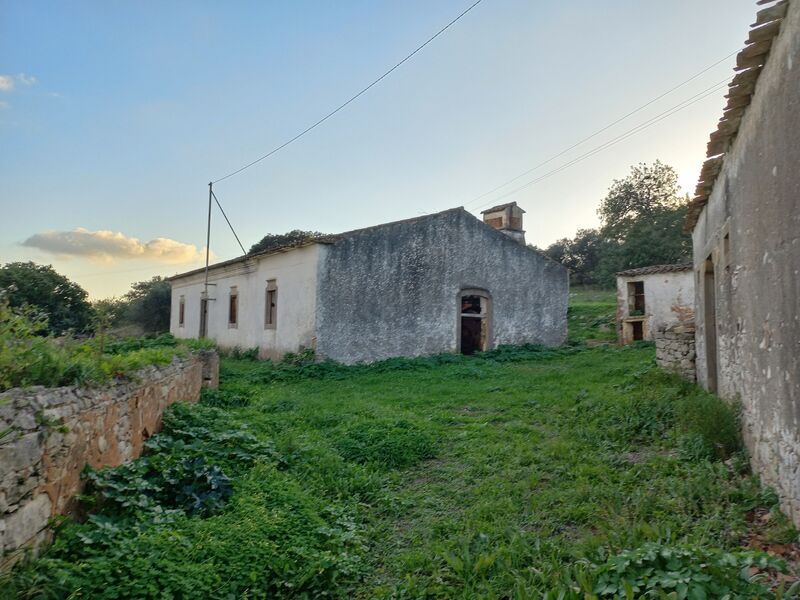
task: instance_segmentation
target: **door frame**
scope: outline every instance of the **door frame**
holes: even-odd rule
[[[471,318],[479,318],[484,320],[485,328],[485,337],[483,347],[480,351],[485,351],[490,350],[493,346],[492,340],[493,328],[493,300],[490,292],[483,288],[469,287],[465,287],[460,289],[456,296],[456,351],[461,354],[462,350],[461,346],[462,342],[462,317]],[[484,313],[480,316],[461,313],[462,298],[465,296],[479,296],[484,300],[485,308]]]

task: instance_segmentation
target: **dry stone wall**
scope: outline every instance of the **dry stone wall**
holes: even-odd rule
[[[129,381],[121,381],[99,388],[82,388],[74,387],[13,389],[0,394],[0,546],[0,565],[13,562],[24,548],[36,547],[46,539],[48,522],[51,517],[70,513],[74,508],[74,496],[81,491],[81,472],[86,464],[94,467],[115,466],[141,455],[144,441],[159,429],[164,408],[177,401],[197,402],[202,386],[217,387],[219,359],[215,352],[199,352],[186,359],[175,359],[169,366],[145,368]]]
[[[683,324],[659,329],[655,334],[656,356],[657,364],[664,369],[676,372],[689,381],[695,382],[695,328],[693,324]]]

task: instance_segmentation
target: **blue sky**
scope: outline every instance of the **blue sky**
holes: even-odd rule
[[[205,244],[207,184],[270,150],[328,112],[370,82],[471,4],[471,0],[292,2],[0,2],[0,262],[27,260],[50,263],[98,297],[123,294],[132,282],[199,266]],[[476,197],[553,155],[740,48],[756,12],[755,0],[576,0],[566,3],[525,0],[486,0],[401,68],[322,126],[269,159],[214,187],[246,247],[267,233],[299,228],[336,232],[464,205],[475,213],[514,185],[474,202]],[[660,159],[678,169],[682,185],[691,193],[704,156],[707,139],[722,111],[723,90],[638,134],[509,197],[526,209],[527,241],[543,246],[580,228],[597,226],[596,207],[614,178],[624,177],[632,164]],[[694,81],[518,182],[529,181],[733,75],[732,57]],[[219,260],[237,256],[237,244],[217,213],[210,248]]]

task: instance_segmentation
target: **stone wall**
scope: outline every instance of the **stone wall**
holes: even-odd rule
[[[351,232],[321,252],[317,308],[317,355],[344,363],[367,362],[400,356],[414,356],[459,350],[460,290],[480,289],[492,299],[488,319],[488,346],[531,343],[554,346],[564,343],[567,332],[568,271],[564,267],[485,224],[460,207],[440,213]]]
[[[790,2],[778,36],[774,41],[733,144],[725,154],[720,173],[693,229],[693,251],[696,275],[697,373],[699,383],[722,397],[741,404],[744,439],[750,453],[752,465],[763,483],[774,487],[779,494],[782,507],[800,527],[800,313],[800,145],[797,140],[800,127],[800,2]]]
[[[660,328],[655,334],[656,356],[657,364],[663,369],[676,372],[689,381],[694,382],[696,377],[695,366],[695,329],[694,324],[683,324]]]
[[[0,565],[13,562],[24,548],[36,547],[48,537],[47,524],[51,517],[70,513],[75,507],[74,496],[81,491],[81,472],[86,464],[93,467],[114,466],[139,456],[146,439],[160,428],[164,408],[177,401],[197,402],[202,386],[217,387],[219,359],[215,352],[199,352],[183,360],[175,359],[169,366],[144,368],[128,381],[121,381],[99,388],[82,388],[74,387],[13,389],[0,394],[0,535]]]

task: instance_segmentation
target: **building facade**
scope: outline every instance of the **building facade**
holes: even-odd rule
[[[654,340],[658,332],[670,327],[691,323],[694,317],[694,283],[691,263],[670,265],[657,265],[623,271],[617,274],[617,328],[619,343],[626,344],[641,340]]]
[[[280,358],[283,354],[313,347],[319,357],[347,363],[447,352],[473,353],[504,344],[534,343],[557,346],[565,341],[568,282],[567,269],[521,243],[521,218],[512,236],[477,219],[460,207],[440,213],[317,239],[299,246],[275,249],[214,265],[209,269],[207,299],[204,269],[172,277],[171,332],[178,337],[211,337],[222,347],[258,348],[262,357]]]
[[[727,109],[709,144],[709,153],[686,224],[693,237],[697,332],[696,336],[698,381],[709,390],[741,402],[745,438],[754,468],[779,492],[783,507],[800,525],[800,325],[800,111],[800,1],[774,3],[761,10],[744,51],[736,58],[740,69],[729,89]]]

